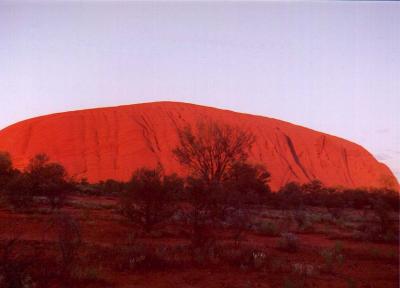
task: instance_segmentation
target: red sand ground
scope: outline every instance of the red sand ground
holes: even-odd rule
[[[328,224],[321,224],[318,230],[308,233],[298,233],[301,244],[298,252],[292,253],[283,252],[277,249],[277,238],[259,235],[252,232],[246,232],[244,244],[258,247],[265,251],[269,260],[281,265],[276,270],[258,271],[246,270],[216,263],[203,267],[172,268],[165,271],[153,271],[149,272],[131,271],[122,272],[103,265],[95,259],[90,260],[90,264],[98,268],[98,278],[104,280],[106,284],[99,286],[101,282],[87,283],[80,287],[122,287],[126,288],[137,287],[235,287],[239,288],[256,287],[283,287],[285,279],[294,275],[291,267],[296,263],[309,264],[318,267],[324,265],[324,259],[320,256],[321,249],[334,247],[341,235],[345,237],[346,231],[339,227],[332,227]],[[307,278],[307,287],[350,287],[347,280],[352,278],[357,285],[353,287],[395,288],[399,287],[399,248],[397,244],[387,244],[355,241],[344,237],[340,241],[343,245],[344,260],[342,265],[336,264],[332,273],[324,273],[320,272]],[[73,202],[63,209],[81,222],[82,234],[86,247],[116,247],[125,241],[132,230],[115,210],[117,198],[93,197],[74,197]],[[54,236],[48,228],[50,214],[43,213],[26,215],[13,213],[5,209],[0,209],[0,224],[2,237],[11,237],[15,233],[22,232],[21,240],[50,241],[54,241]],[[172,234],[170,236],[152,237],[145,236],[139,240],[153,245],[187,243],[187,239]],[[322,228],[329,230],[336,230],[335,238],[328,232],[324,233]],[[113,261],[112,257],[108,257],[101,263],[108,263]],[[93,250],[90,255],[101,255],[101,251]],[[58,283],[48,287],[60,287]],[[173,231],[177,227],[169,227]],[[85,259],[91,258],[81,255]]]
[[[78,178],[87,178],[91,182],[110,178],[126,180],[130,177],[133,170],[144,166],[153,167],[159,163],[169,172],[183,172],[170,151],[177,146],[176,127],[181,127],[187,124],[194,125],[200,120],[210,119],[242,127],[253,132],[258,139],[252,149],[251,158],[253,162],[265,164],[272,175],[271,187],[277,189],[289,181],[308,182],[313,179],[318,179],[328,186],[340,185],[346,187],[375,187],[390,186],[398,191],[399,184],[391,172],[384,164],[380,163],[367,151],[362,147],[346,140],[282,121],[270,118],[245,114],[190,104],[167,102],[152,103],[86,110],[55,114],[22,121],[0,131],[0,151],[10,151],[17,168],[24,168],[32,156],[38,153],[47,153],[51,159],[64,165],[71,176]]]

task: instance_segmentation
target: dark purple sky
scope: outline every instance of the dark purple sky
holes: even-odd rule
[[[62,3],[38,2],[19,3],[2,1],[0,7],[0,128],[29,117],[68,110],[143,102],[166,100],[190,102],[278,118],[342,137],[361,144],[392,169],[400,179],[400,122],[398,110],[400,102],[400,2],[310,2],[199,3],[77,2]]]

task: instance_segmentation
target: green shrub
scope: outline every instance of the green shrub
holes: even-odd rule
[[[14,176],[8,183],[5,193],[5,197],[6,201],[13,209],[18,210],[26,210],[32,207],[34,202],[34,196],[31,188],[31,184],[30,179],[26,173],[22,173]]]
[[[173,201],[174,195],[173,185],[179,186],[180,182],[177,184],[171,180],[170,176],[164,176],[162,170],[159,166],[157,169],[151,169],[143,168],[136,171],[127,185],[127,190],[120,196],[120,206],[122,215],[124,216],[133,223],[140,226],[146,233],[150,233],[160,224],[173,216],[176,210],[176,207]]]

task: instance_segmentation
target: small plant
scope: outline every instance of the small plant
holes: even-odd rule
[[[95,267],[90,266],[88,267],[82,267],[78,266],[77,268],[72,271],[72,277],[78,280],[92,280],[90,281],[97,280],[99,277],[99,270]]]
[[[288,265],[286,265],[285,261],[279,258],[273,258],[271,259],[270,260],[270,268],[271,268],[273,272],[287,272],[286,270]]]
[[[293,272],[294,272],[299,275],[306,276],[312,276],[316,274],[317,272],[317,270],[315,266],[311,264],[299,263],[294,263],[293,266]]]
[[[18,236],[16,237],[10,240],[6,241],[6,243],[0,243],[0,287],[11,288],[29,288],[33,287],[34,283],[32,278],[31,271],[35,264],[37,260],[37,255],[25,255],[20,251],[16,247],[20,240]]]
[[[193,247],[192,254],[192,259],[195,263],[199,265],[203,265],[207,263],[216,259],[217,249],[215,242],[212,239],[211,241],[207,241],[204,245]]]
[[[309,215],[309,218],[310,222],[315,222],[319,223],[323,222],[323,216],[321,214],[317,213],[313,213]]]
[[[394,231],[388,230],[381,237],[383,242],[390,243],[398,243],[399,239],[399,236]]]
[[[344,255],[342,254],[340,254],[336,256],[336,258],[337,262],[341,265],[343,265],[344,261]]]
[[[305,233],[311,233],[315,231],[315,229],[312,222],[310,220],[306,220],[300,227],[299,225],[299,229],[298,231]]]
[[[117,266],[118,270],[122,271],[137,270],[148,270],[146,271],[155,270],[161,270],[165,269],[168,265],[167,261],[164,259],[163,254],[158,250],[141,244],[137,244],[134,246],[124,246],[118,247],[116,251],[112,254],[116,254],[117,262]]]
[[[305,281],[306,280],[302,279],[293,280],[286,278],[283,284],[283,288],[300,288],[305,287]]]
[[[298,209],[293,212],[293,218],[299,227],[305,226],[304,225],[308,219],[307,220],[307,216],[304,210],[303,210]]]
[[[312,217],[309,216],[306,211],[299,209],[298,209],[294,211],[293,214],[292,218],[297,225],[298,229],[298,231],[303,232],[313,232],[314,230],[313,222],[312,221]]]
[[[291,233],[282,233],[282,235],[280,239],[278,241],[278,248],[281,250],[289,252],[297,252],[299,248],[299,242],[298,238],[295,234]]]
[[[289,279],[285,279],[285,281],[283,285],[283,288],[295,288],[296,286],[294,282]]]
[[[137,233],[133,232],[132,232],[128,234],[126,240],[126,244],[132,246],[136,244],[138,239],[138,237]]]
[[[220,256],[224,261],[233,266],[237,266],[243,269],[254,269],[259,270],[264,268],[267,264],[268,257],[266,253],[260,250],[249,247],[243,247],[239,248],[233,247],[224,247],[221,252]]]
[[[342,213],[343,213],[342,209],[338,207],[328,207],[328,212],[329,212],[333,219],[337,220],[341,218],[342,217]]]
[[[385,235],[390,230],[391,226],[390,219],[388,211],[389,211],[389,207],[387,203],[385,203],[382,199],[378,199],[372,203],[373,205],[372,204],[373,211],[377,218],[381,234]]]
[[[72,272],[72,269],[75,265],[77,260],[80,247],[82,243],[81,233],[81,229],[79,223],[74,218],[67,214],[60,213],[55,215],[52,221],[51,226],[55,229],[57,240],[58,247],[61,255],[61,261],[63,273],[66,273],[67,276],[71,276]]]
[[[390,250],[392,251],[389,251],[387,255],[388,255],[388,258],[395,259],[396,259],[397,255],[398,255],[395,250]]]
[[[332,271],[334,258],[333,252],[329,249],[323,249],[320,253],[324,260],[324,270],[328,271]]]
[[[380,249],[379,251],[378,249],[374,247],[374,249],[373,247],[370,251],[371,256],[376,259],[380,257],[381,255]]]
[[[343,247],[341,242],[336,242],[334,247],[330,249],[323,249],[320,254],[323,257],[324,261],[324,271],[329,273],[333,271],[334,265],[336,263],[340,265],[343,265],[345,258],[343,254]]]
[[[346,283],[348,288],[356,288],[357,286],[355,280],[351,278],[347,278],[346,281]]]
[[[267,259],[267,255],[264,252],[260,251],[253,251],[252,255],[253,261],[253,265],[255,269],[259,269],[263,267],[265,264]]]
[[[343,250],[343,243],[339,241],[337,241],[335,242],[334,251],[336,255],[342,254]]]
[[[270,222],[263,222],[261,223],[260,223],[257,229],[257,232],[263,235],[270,236],[278,236],[279,234],[277,227],[274,223]]]
[[[91,213],[90,209],[85,207],[85,209],[84,207],[81,211],[81,216],[82,220],[86,222],[90,222],[91,218]]]

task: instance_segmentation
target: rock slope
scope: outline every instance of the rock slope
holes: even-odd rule
[[[71,176],[78,178],[86,178],[92,182],[112,178],[126,181],[135,169],[145,166],[150,168],[160,163],[167,172],[185,173],[175,159],[171,151],[178,143],[176,128],[187,124],[194,125],[200,120],[210,119],[242,127],[253,132],[257,138],[251,152],[251,162],[264,164],[272,174],[271,187],[277,189],[289,181],[307,182],[317,178],[327,185],[350,187],[381,187],[390,186],[398,190],[398,182],[388,167],[378,161],[361,146],[343,139],[271,118],[251,115],[190,104],[170,102],[156,102],[107,108],[101,108],[53,114],[23,121],[10,126],[0,131],[0,150],[10,152],[16,167],[21,168],[25,167],[31,157],[40,152],[47,153],[52,159],[64,165]]]

